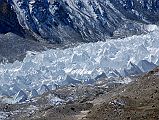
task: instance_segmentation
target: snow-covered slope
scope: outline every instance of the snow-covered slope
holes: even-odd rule
[[[121,37],[130,35],[135,34],[139,34],[144,31],[143,23],[149,23],[156,24],[159,20],[159,4],[158,0],[0,0],[1,7],[0,12],[0,23],[1,29],[8,31],[15,32],[19,25],[25,29],[26,34],[31,34],[38,39],[41,37],[48,41],[52,43],[63,43],[82,42],[86,42],[104,40],[108,37]],[[15,21],[14,24],[9,21]],[[24,31],[19,28],[19,31]]]
[[[13,63],[0,64],[0,80],[1,84],[0,89],[0,95],[14,96],[18,98],[22,98],[27,99],[26,95],[32,94],[36,95],[41,94],[50,90],[55,89],[57,85],[78,84],[87,80],[96,79],[98,75],[104,74],[108,77],[113,77],[128,76],[137,74],[141,74],[157,66],[155,64],[159,65],[159,37],[158,39],[159,30],[157,29],[145,35],[134,36],[121,39],[107,39],[106,42],[102,42],[82,44],[76,47],[72,48],[68,48],[63,50],[59,49],[52,49],[45,51],[41,53],[35,52],[28,52],[23,62],[16,61]],[[155,28],[151,26],[152,29]],[[20,94],[16,94],[19,92]]]

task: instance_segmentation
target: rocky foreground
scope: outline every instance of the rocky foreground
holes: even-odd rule
[[[101,78],[91,85],[80,85],[76,86],[72,85],[59,88],[53,91],[51,91],[24,103],[11,105],[12,104],[2,104],[1,102],[0,109],[0,119],[9,120],[138,120],[159,120],[159,68],[157,68],[152,71],[141,76],[137,77],[132,77],[132,82],[127,85],[119,83],[109,84],[111,79],[105,78]],[[129,78],[120,78],[120,81],[123,81]]]

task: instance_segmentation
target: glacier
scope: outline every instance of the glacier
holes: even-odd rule
[[[55,89],[59,86],[72,84],[73,85],[87,83],[91,82],[91,80],[98,80],[98,76],[101,77],[115,78],[122,77],[128,77],[134,75],[141,74],[150,70],[156,67],[159,63],[159,39],[158,37],[159,33],[159,29],[155,25],[146,26],[150,32],[146,34],[138,35],[130,36],[132,37],[113,39],[106,39],[103,43],[102,41],[94,43],[86,43],[64,49],[49,49],[42,52],[28,51],[26,56],[23,61],[16,61],[12,63],[0,63],[0,83],[1,81],[0,90],[0,96],[12,96],[15,100],[19,101],[23,101],[29,98],[34,97],[49,91]],[[132,80],[128,79],[126,83],[130,82]]]

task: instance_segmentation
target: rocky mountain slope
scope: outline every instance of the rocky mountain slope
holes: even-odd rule
[[[159,101],[159,68],[157,68],[145,75],[140,77],[134,82],[131,83],[127,86],[122,87],[109,93],[106,95],[96,99],[93,103],[98,104],[93,107],[87,116],[88,117],[84,120],[105,120],[103,119],[112,120],[137,120],[135,119],[142,120],[158,120],[159,118],[159,105],[158,107]]]
[[[15,12],[9,4],[7,0],[0,0],[0,33],[5,33],[10,32],[15,33],[21,36],[23,36],[24,32],[22,26],[19,25],[21,24],[19,24],[17,16]]]
[[[159,2],[156,0],[106,0],[108,1],[102,0],[60,0],[62,1],[54,0],[1,0],[0,19],[0,27],[1,25],[0,31],[3,33],[8,31],[25,36],[30,35],[37,39],[43,38],[51,43],[60,43],[85,42],[92,42],[96,41],[103,40],[108,37],[121,37],[130,35],[135,34],[139,34],[143,32],[143,24],[157,24],[159,19]]]

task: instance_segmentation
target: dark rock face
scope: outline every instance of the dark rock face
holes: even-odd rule
[[[21,36],[23,36],[23,30],[18,21],[16,13],[14,11],[8,3],[8,1],[6,0],[0,0],[0,33],[3,33],[12,32]]]
[[[19,36],[12,33],[8,33],[4,35],[2,34],[0,34],[0,63],[3,62],[15,62],[13,61],[18,60],[22,61],[25,56],[27,51],[43,51],[47,49],[45,48],[49,48],[51,49],[59,47],[55,45],[46,44],[46,43],[37,42],[33,40],[27,39],[25,39]]]
[[[14,32],[21,31],[22,28],[30,32],[34,36],[39,36],[48,41],[52,43],[64,43],[87,42],[93,42],[103,40],[108,37],[115,37],[118,32],[124,33],[117,35],[121,37],[129,35],[136,34],[143,32],[142,25],[150,23],[157,24],[159,20],[159,4],[158,0],[106,0],[108,1],[102,0],[64,0],[30,0],[1,0],[0,3],[1,6],[0,13],[2,17],[0,19],[0,31],[4,33],[9,31]]]
[[[157,0],[111,0],[113,1],[110,1],[126,18],[129,19],[133,20],[147,23],[151,23],[156,24],[154,23],[158,22],[159,18],[159,1]]]

